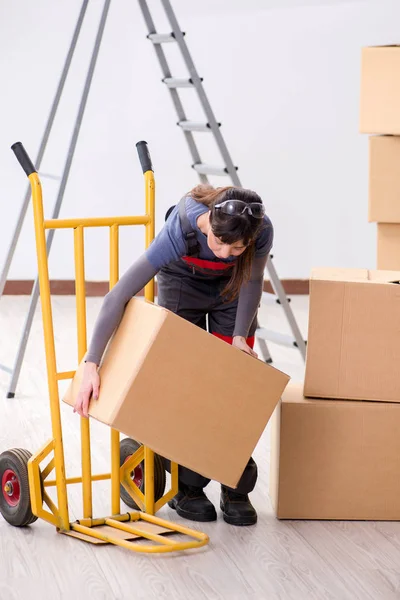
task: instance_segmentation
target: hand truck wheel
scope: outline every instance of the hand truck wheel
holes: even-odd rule
[[[166,483],[166,477],[164,465],[162,457],[156,454],[154,456],[154,500],[155,502],[163,496]],[[139,449],[142,444],[140,444],[132,438],[124,438],[120,443],[120,464],[121,466]],[[145,481],[144,470],[144,460],[132,471],[131,476],[134,482],[143,493],[145,492],[144,481]],[[138,510],[139,508],[133,499],[121,484],[120,489],[120,496],[124,503],[131,508]]]
[[[22,449],[11,449],[0,454],[0,512],[6,521],[10,524],[16,527],[23,527],[31,524],[39,518],[32,513],[30,497],[28,474],[27,464],[32,455],[29,451]]]

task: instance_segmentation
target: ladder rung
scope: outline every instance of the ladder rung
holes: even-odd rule
[[[172,32],[170,33],[164,34],[152,33],[147,36],[152,42],[154,44],[158,44],[176,42],[175,34]],[[181,32],[184,37],[185,33]]]
[[[166,84],[168,88],[176,88],[195,87],[191,78],[186,79],[169,77],[170,78],[165,78],[161,81]],[[203,81],[203,78],[200,78],[200,81]]]
[[[61,180],[61,177],[59,176],[46,173],[39,171],[38,173],[41,178],[46,178],[54,180]]]
[[[179,126],[184,130],[187,131],[191,131],[212,132],[211,127],[209,123],[205,123],[192,121],[181,121],[176,124]],[[217,123],[218,127],[221,126],[221,123]]]
[[[294,340],[292,336],[284,334],[263,328],[257,328],[255,334],[256,338],[265,340],[270,341],[279,345],[290,347],[292,348],[294,344]]]
[[[228,169],[223,167],[216,167],[209,165],[201,163],[197,163],[197,164],[192,165],[192,167],[197,173],[207,175],[216,175],[223,176],[228,174]],[[235,167],[235,170],[238,170],[238,167]]]

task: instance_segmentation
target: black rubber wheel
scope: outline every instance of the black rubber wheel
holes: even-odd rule
[[[166,483],[166,475],[163,460],[159,455],[155,454],[154,457],[154,498],[156,502],[158,500],[163,496]],[[131,438],[124,438],[120,443],[120,465],[122,466],[127,459],[134,454],[141,444]],[[144,461],[142,461],[131,474],[133,480],[141,491],[144,493],[145,489],[144,482]],[[129,507],[137,510],[139,508],[135,502],[122,485],[120,487],[120,496],[124,503]]]
[[[6,521],[10,524],[16,527],[23,527],[31,524],[39,518],[32,513],[30,498],[27,464],[32,455],[29,451],[22,449],[11,449],[0,454],[0,512]]]

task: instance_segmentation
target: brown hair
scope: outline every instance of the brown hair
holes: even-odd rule
[[[242,254],[235,261],[231,278],[222,293],[228,301],[236,298],[240,292],[241,286],[249,280],[255,248],[255,241],[265,225],[264,219],[256,219],[246,212],[241,215],[229,215],[215,209],[215,205],[226,200],[234,199],[241,200],[247,203],[254,202],[262,203],[261,196],[250,190],[232,186],[215,188],[210,185],[200,184],[191,190],[187,195],[196,201],[205,205],[210,209],[210,223],[213,234],[224,243],[233,244],[242,241],[246,248]]]

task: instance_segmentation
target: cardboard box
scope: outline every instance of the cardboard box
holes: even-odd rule
[[[360,133],[366,133],[391,134],[396,135],[400,134],[400,46],[380,46],[362,48],[361,65],[360,116]]]
[[[235,487],[289,379],[287,375],[244,353],[171,312],[154,304],[133,297],[128,304],[121,322],[106,351],[100,370],[101,383],[99,399],[90,403],[89,415],[139,441],[160,455],[231,487]],[[80,386],[83,364],[79,368],[63,400],[73,406]]]
[[[371,222],[390,223],[400,223],[400,136],[371,136],[369,139],[369,203],[368,220]],[[393,268],[391,267],[382,267],[378,266],[378,268]]]
[[[302,384],[289,383],[271,420],[270,497],[278,519],[400,520],[400,435],[400,404],[309,399],[303,397]]]
[[[377,223],[377,265],[378,269],[400,270],[400,224],[394,223]]]
[[[400,402],[400,271],[371,271],[364,269],[339,269],[327,268],[313,270],[310,282],[310,304],[304,394],[309,397],[335,398]]]

